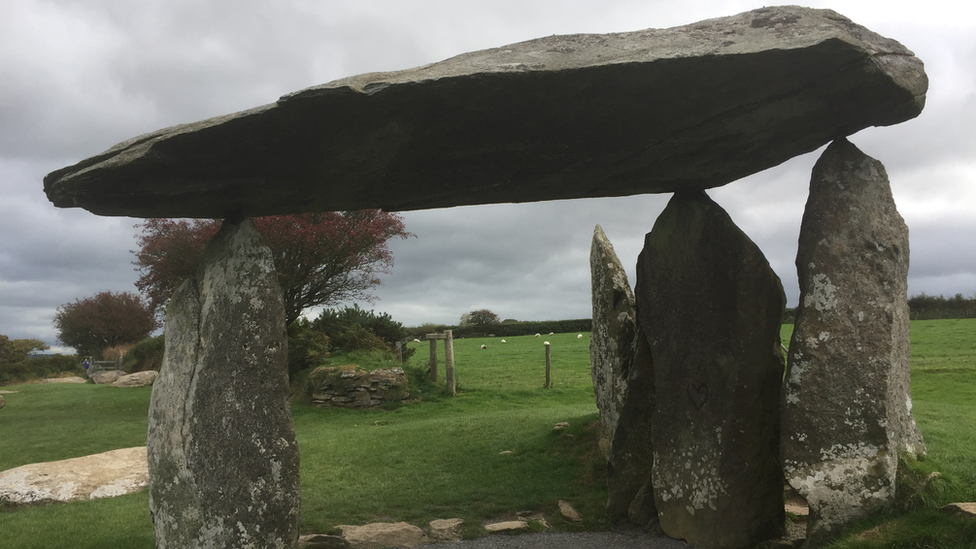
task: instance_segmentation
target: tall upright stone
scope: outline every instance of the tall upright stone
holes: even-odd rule
[[[783,456],[787,480],[809,503],[808,541],[813,548],[835,536],[844,525],[893,501],[899,451],[914,455],[925,452],[923,441],[911,414],[909,366],[909,312],[907,304],[907,276],[909,264],[909,231],[895,208],[884,166],[843,139],[831,143],[815,166],[800,232],[797,265],[801,293],[784,389]]]
[[[283,301],[270,253],[249,221],[238,224],[227,222],[207,248],[197,276],[185,282],[173,296],[167,309],[164,358],[159,377],[154,385],[149,411],[148,458],[150,477],[150,508],[155,525],[157,548],[168,549],[195,547],[222,548],[291,548],[297,543],[299,532],[299,454],[290,416]]]
[[[652,474],[653,468],[653,424],[656,401],[653,362],[650,349],[642,330],[638,326],[636,349],[629,373],[624,402],[619,414],[619,419],[612,441],[607,465],[608,481],[608,509],[614,516],[626,516],[633,524],[644,526],[658,517],[653,492]]]
[[[657,406],[653,419],[654,441],[653,489],[662,530],[669,535],[708,548],[743,548],[779,535],[784,525],[783,480],[779,457],[779,403],[783,366],[779,330],[785,299],[781,283],[756,245],[736,227],[725,211],[702,192],[676,194],[653,226],[638,260],[636,295],[640,321],[653,355]]]
[[[637,321],[635,307],[635,299],[623,267],[600,225],[596,225],[591,243],[590,256],[592,316],[592,330],[590,346],[591,373],[601,425],[600,447],[605,456],[609,455],[610,442],[613,438],[624,402],[630,368],[633,361],[636,348]]]

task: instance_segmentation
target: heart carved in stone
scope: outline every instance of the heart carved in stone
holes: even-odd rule
[[[687,391],[689,397],[696,410],[701,410],[708,398],[708,389],[707,384],[703,383],[698,385],[693,384],[689,384]]]

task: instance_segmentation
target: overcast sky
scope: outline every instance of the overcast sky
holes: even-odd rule
[[[153,130],[270,103],[286,93],[354,74],[410,68],[467,52],[554,34],[615,32],[676,26],[762,7],[762,3],[714,0],[679,2],[671,0],[334,0],[0,0],[0,334],[15,338],[36,338],[57,346],[52,318],[58,306],[103,291],[135,291],[132,261],[136,219],[99,217],[80,209],[55,209],[42,192],[43,175],[102,151],[119,142]],[[634,265],[644,238],[669,196],[649,196],[471,207],[404,213],[406,227],[418,237],[392,243],[396,266],[375,292],[379,300],[361,306],[387,312],[408,326],[429,322],[456,323],[464,312],[487,307],[503,318],[530,320],[590,317],[588,253],[594,224],[601,224],[634,282]],[[976,6],[963,0],[898,1],[809,1],[810,7],[830,7],[877,32],[902,42],[924,61],[931,84],[922,116],[897,126],[863,130],[850,140],[886,165],[897,204],[911,231],[910,293],[976,295]],[[794,261],[799,224],[817,151],[709,193],[760,247],[783,282],[791,306],[798,294]]]

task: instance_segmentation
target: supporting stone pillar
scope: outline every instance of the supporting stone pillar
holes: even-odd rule
[[[653,420],[653,492],[662,530],[669,535],[708,548],[742,548],[779,535],[784,525],[783,480],[779,457],[779,403],[783,366],[779,330],[785,299],[781,283],[758,248],[703,191],[675,195],[648,234],[638,262],[636,295],[641,326],[652,352],[657,405]]]
[[[899,451],[914,455],[925,452],[922,438],[911,415],[909,367],[909,312],[907,304],[907,277],[909,262],[908,230],[895,207],[884,167],[844,139],[831,143],[815,166],[801,228],[796,262],[801,292],[784,388],[783,455],[786,479],[809,502],[808,547],[818,547],[833,538],[846,524],[893,501]]]
[[[637,346],[631,367],[623,406],[620,411],[619,422],[615,430],[607,465],[608,483],[608,500],[607,507],[615,516],[626,516],[634,525],[645,526],[658,517],[653,491],[652,473],[653,467],[653,423],[656,400],[653,365],[650,348],[643,331],[637,330]]]
[[[270,253],[249,221],[238,224],[227,222],[208,246],[197,275],[183,284],[173,296],[167,309],[164,361],[151,397],[147,446],[150,481],[150,508],[155,525],[158,549],[209,548],[291,548],[298,542],[300,505],[298,449],[290,417],[283,301]]]

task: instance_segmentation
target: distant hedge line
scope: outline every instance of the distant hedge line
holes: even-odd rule
[[[923,293],[908,298],[911,320],[953,319],[968,318],[976,318],[976,295],[970,298],[966,298],[960,293],[950,297],[928,295]],[[795,322],[795,308],[786,308],[783,318],[783,324],[791,324]]]
[[[592,325],[592,319],[588,319],[534,321],[506,322],[491,325],[459,326],[425,324],[419,327],[407,328],[407,332],[413,337],[421,338],[428,333],[438,333],[450,329],[455,338],[495,336],[500,337],[511,337],[523,335],[558,333],[585,332],[591,331]]]

